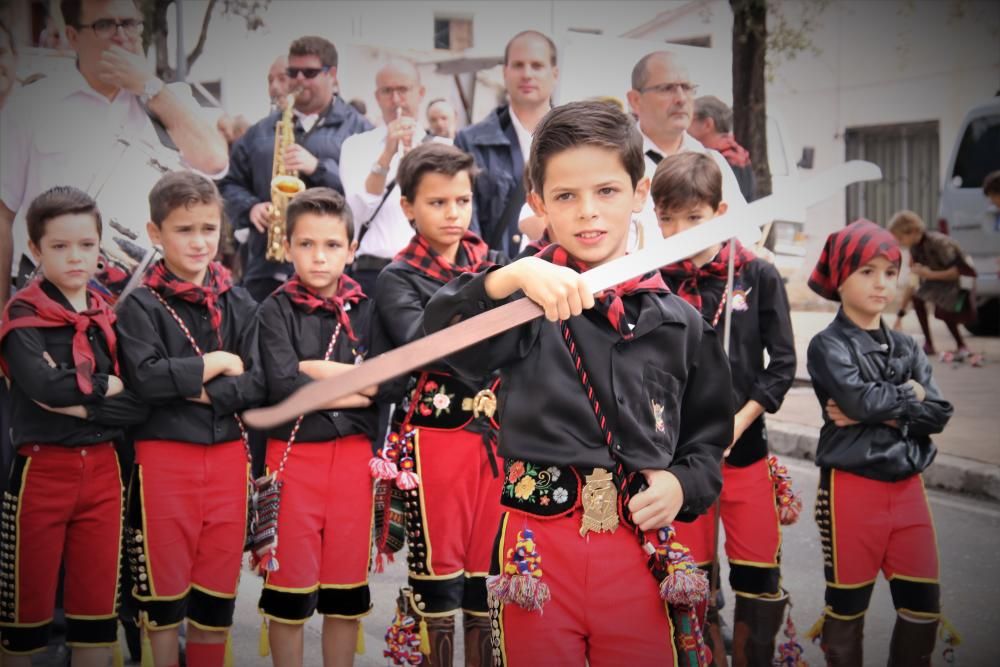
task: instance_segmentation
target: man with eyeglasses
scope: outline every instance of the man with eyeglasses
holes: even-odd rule
[[[286,72],[289,91],[295,93],[293,113],[295,143],[287,148],[283,156],[285,168],[296,171],[307,187],[329,187],[344,193],[339,164],[342,144],[349,136],[372,129],[372,125],[337,94],[338,55],[334,44],[319,36],[305,36],[293,41],[289,48]],[[281,109],[277,109],[256,123],[232,147],[229,173],[218,184],[226,204],[226,211],[238,234],[247,229],[247,251],[242,284],[260,302],[292,274],[291,263],[270,262],[266,258],[267,229],[270,223],[272,170],[274,158],[275,127],[282,113]]]
[[[158,163],[188,167],[215,177],[225,172],[228,163],[226,143],[211,117],[200,109],[186,84],[164,84],[148,66],[142,50],[143,19],[137,3],[132,0],[63,0],[61,6],[68,40],[76,55],[76,67],[53,74],[21,90],[9,107],[0,168],[0,306],[8,300],[11,276],[25,277],[33,271],[24,219],[28,204],[39,194],[56,185],[71,185],[89,192],[96,198],[106,218],[118,218],[105,229],[104,255],[117,256],[122,273],[135,265],[147,241],[144,226],[148,212],[147,193],[161,173],[157,169],[125,170],[124,178],[108,178],[125,159],[127,147],[143,151],[142,164],[150,153]],[[119,274],[114,284],[123,285]]]
[[[374,295],[376,279],[379,273],[412,238],[413,230],[400,205],[400,192],[395,180],[396,169],[402,156],[410,149],[427,140],[446,141],[429,135],[417,120],[425,92],[417,68],[409,61],[395,60],[387,63],[378,70],[375,77],[376,99],[385,124],[368,132],[351,137],[344,143],[340,162],[347,202],[354,215],[358,251],[351,273],[370,297]]]
[[[505,88],[510,102],[496,108],[483,120],[460,131],[455,138],[455,145],[473,155],[480,170],[474,185],[474,225],[478,224],[481,236],[491,247],[513,257],[518,253],[522,242],[518,221],[532,213],[525,204],[526,196],[523,184],[523,170],[528,158],[534,129],[551,107],[551,97],[558,79],[557,50],[551,39],[539,31],[527,30],[512,37],[505,47],[503,73]]]
[[[737,210],[746,204],[732,169],[721,154],[707,148],[688,132],[693,116],[697,85],[692,82],[687,69],[674,54],[666,51],[656,51],[643,56],[632,69],[631,89],[627,94],[627,100],[638,121],[644,144],[643,148],[646,158],[646,178],[652,178],[657,165],[664,158],[682,152],[698,152],[708,154],[719,166],[723,176],[723,200],[729,204],[729,211]],[[644,238],[655,239],[661,235],[651,197],[647,198],[646,205],[638,217]]]

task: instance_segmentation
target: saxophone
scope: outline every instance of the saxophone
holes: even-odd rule
[[[295,143],[293,120],[295,93],[287,95],[285,106],[281,116],[275,127],[275,135],[271,191],[271,201],[270,224],[268,228],[266,259],[273,262],[286,262],[286,256],[284,243],[286,236],[286,213],[288,204],[295,195],[306,190],[306,185],[297,175],[297,171],[285,168],[284,153],[286,148]]]

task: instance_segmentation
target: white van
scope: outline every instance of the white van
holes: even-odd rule
[[[996,335],[1000,334],[1000,246],[1000,215],[990,204],[982,189],[984,179],[991,172],[1000,170],[1000,95],[971,109],[964,119],[949,159],[940,198],[938,224],[941,231],[953,237],[967,254],[971,255],[977,272],[976,291],[978,297],[979,321],[968,327],[976,335]]]

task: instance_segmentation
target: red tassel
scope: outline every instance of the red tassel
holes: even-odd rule
[[[397,487],[403,490],[411,490],[417,488],[421,482],[418,474],[409,470],[405,470],[400,472],[396,479]]]
[[[398,469],[395,463],[381,456],[373,456],[369,462],[369,469],[371,474],[374,479],[388,480],[395,479],[399,473]]]

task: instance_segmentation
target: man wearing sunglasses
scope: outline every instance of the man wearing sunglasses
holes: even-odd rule
[[[113,200],[124,201],[116,216],[119,225],[132,229],[121,237],[105,232],[109,244],[120,238],[134,245],[145,243],[144,223],[149,212],[145,196],[160,174],[154,168],[143,174],[131,173],[130,183],[113,180],[99,184],[100,175],[111,173],[122,159],[125,144],[146,146],[164,164],[180,164],[215,177],[225,172],[228,160],[226,142],[210,117],[197,105],[186,83],[165,85],[153,72],[142,52],[143,16],[134,0],[63,0],[61,4],[68,42],[76,53],[76,67],[55,73],[21,90],[10,106],[0,166],[0,305],[7,301],[10,285],[7,277],[27,274],[32,270],[24,218],[28,204],[39,194],[56,185],[71,185],[92,193],[107,218],[114,213],[105,204]],[[134,215],[121,215],[122,210],[141,211],[137,220]]]
[[[308,187],[329,187],[343,193],[339,163],[342,145],[346,137],[372,129],[372,125],[337,94],[338,55],[334,44],[321,37],[305,36],[294,41],[289,48],[286,72],[289,90],[296,93],[293,110],[295,143],[287,148],[283,156],[285,168],[296,171]],[[291,276],[291,264],[270,262],[266,258],[267,227],[270,223],[271,199],[270,185],[274,158],[275,127],[282,113],[279,108],[254,125],[232,147],[229,172],[219,185],[226,204],[226,212],[237,230],[248,229],[247,256],[242,283],[259,302]]]
[[[719,166],[723,176],[723,200],[729,204],[729,210],[738,209],[746,204],[733,171],[724,157],[716,151],[708,149],[687,131],[693,120],[694,106],[698,86],[692,82],[688,70],[673,53],[665,51],[656,51],[641,57],[632,70],[631,89],[627,94],[627,100],[638,121],[644,144],[643,149],[646,156],[646,178],[652,178],[658,163],[664,158],[682,152],[696,152],[708,154]],[[647,198],[645,208],[638,216],[644,238],[649,239],[659,238],[661,234],[651,198]],[[756,240],[740,238],[745,242]]]

